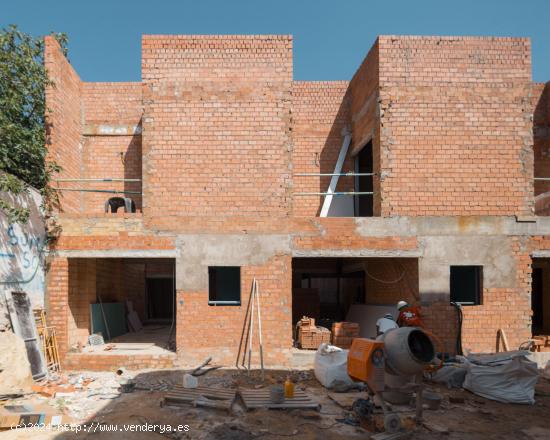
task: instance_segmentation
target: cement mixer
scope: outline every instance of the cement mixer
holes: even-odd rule
[[[395,396],[412,396],[412,392],[416,392],[416,421],[420,424],[422,417],[422,372],[431,365],[435,357],[434,345],[428,336],[422,329],[415,327],[403,327],[388,331],[376,339],[357,338],[353,340],[348,356],[347,368],[349,376],[354,380],[366,383],[371,394],[379,397],[384,414],[384,428],[391,433],[397,432],[401,427],[401,421],[398,415],[388,411],[385,401],[393,392]],[[412,382],[416,375],[416,381]]]

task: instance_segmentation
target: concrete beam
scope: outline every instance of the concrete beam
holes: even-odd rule
[[[226,235],[214,234],[187,234],[178,236],[176,240],[176,247],[179,253],[176,262],[176,290],[197,291],[208,289],[208,266],[251,266],[264,264],[271,258],[277,255],[290,255],[291,239],[289,235],[281,235],[275,234],[271,235],[233,234]]]
[[[405,216],[385,218],[381,217],[359,218],[355,219],[357,233],[365,237],[400,236],[438,236],[469,235],[495,236],[510,235],[550,235],[550,217],[530,217],[528,222],[524,221],[513,216],[471,216],[449,217],[409,217]]]
[[[292,250],[292,257],[309,257],[311,258],[316,257],[339,258],[367,258],[371,257],[396,258],[417,258],[422,256],[422,249],[406,250],[389,250],[367,249],[325,249],[321,250]]]
[[[113,124],[99,124],[92,123],[84,125],[83,130],[83,136],[126,136],[141,135],[142,131],[141,125]]]
[[[134,250],[112,249],[108,250],[65,250],[51,251],[47,254],[48,256],[72,258],[177,258],[177,250]]]

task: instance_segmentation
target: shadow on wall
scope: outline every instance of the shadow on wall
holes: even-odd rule
[[[139,179],[143,179],[142,166],[142,137],[141,133],[134,133],[132,136],[127,149],[124,155],[124,179]],[[124,191],[137,191],[141,193],[143,190],[142,180],[138,182],[124,182]],[[142,195],[134,194],[128,194],[127,197],[130,197],[134,202],[137,210],[141,210],[143,201]],[[142,118],[140,118],[138,125],[141,129],[142,125]]]
[[[533,118],[534,154],[534,177],[543,178],[550,178],[550,82],[545,85],[535,108]],[[535,191],[535,215],[550,216],[550,180],[546,181],[535,181],[534,187]]]
[[[335,166],[344,141],[343,130],[350,125],[350,91],[348,89],[340,105],[331,128],[320,153],[318,157],[319,172],[323,174],[335,172]],[[342,195],[333,197],[328,217],[354,217],[353,196]],[[354,187],[354,178],[341,176],[335,191],[353,191]],[[319,193],[327,192],[331,180],[331,176],[321,176],[319,179]],[[354,171],[354,159],[349,156],[350,148],[346,159],[342,168],[342,173]],[[325,196],[319,196],[319,208],[316,214],[317,218],[319,216],[324,202]]]

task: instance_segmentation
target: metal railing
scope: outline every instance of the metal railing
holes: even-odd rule
[[[328,192],[296,192],[292,195],[299,196],[326,196],[330,195],[341,196],[348,195],[346,196],[365,195],[373,195],[373,192],[353,191],[346,191],[332,192],[326,191]],[[294,173],[293,176],[310,177],[332,176],[347,177],[374,176],[377,174],[375,173],[364,173],[346,172],[341,173]]]

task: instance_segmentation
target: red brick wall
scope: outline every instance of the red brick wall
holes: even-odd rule
[[[343,142],[342,130],[349,124],[349,101],[346,97],[348,83],[344,81],[324,82],[310,82],[294,81],[292,88],[292,132],[293,146],[292,157],[293,173],[332,173]],[[314,217],[319,215],[324,198],[319,196],[293,196],[293,215],[298,216]],[[330,181],[330,177],[293,176],[293,192],[326,192]],[[353,178],[340,178],[337,190],[353,190]],[[353,171],[353,161],[348,157],[342,172]]]
[[[175,367],[176,361],[176,354],[174,353],[147,355],[148,354],[117,355],[112,353],[95,355],[76,353],[68,353],[65,358],[63,365],[64,370],[89,371],[102,371],[115,372],[121,367],[127,370],[158,369],[171,369]]]
[[[404,300],[410,303],[416,303],[419,299],[419,287],[418,260],[415,258],[370,258],[364,261],[364,266],[366,270],[365,285],[366,283],[366,303],[371,304],[396,305],[398,301]]]
[[[142,72],[145,107],[143,129],[144,211],[153,226],[168,219],[174,223],[177,216],[205,216],[250,215],[255,217],[288,216],[290,203],[290,106],[292,75],[292,39],[288,36],[161,36],[149,35],[142,38]]]
[[[69,277],[68,306],[68,320],[69,348],[80,342],[82,345],[86,345],[90,331],[90,304],[96,302],[96,293],[98,277],[97,274],[98,269],[95,259],[69,259],[68,273]]]
[[[84,82],[82,85],[82,95],[84,110],[86,124],[115,124],[140,125],[143,113],[142,88],[141,82]]]
[[[141,179],[142,174],[141,143],[141,134],[132,134],[132,128],[140,126],[143,110],[141,83],[83,83],[82,87],[86,134],[83,152],[83,178],[114,178]],[[84,184],[78,184],[74,186],[112,190],[141,191],[141,182],[124,182],[91,182]],[[105,201],[115,194],[97,193],[83,193],[83,212],[103,212]],[[119,129],[124,126],[129,134],[125,135],[93,135],[89,133],[99,133],[98,126],[104,126]],[[127,194],[134,200],[137,209],[141,209],[141,195]]]
[[[54,177],[61,178],[81,178],[82,120],[81,102],[82,86],[79,76],[64,56],[57,41],[52,36],[45,36],[45,66],[50,80],[53,84],[46,87],[46,122],[48,158],[62,167],[63,171]],[[71,212],[76,212],[80,210],[81,200],[79,192],[63,192],[60,197],[62,211]]]
[[[496,331],[501,328],[505,331],[511,349],[516,349],[522,343],[531,337],[531,258],[529,254],[528,241],[520,237],[513,237],[513,250],[516,260],[516,288],[484,289],[483,306],[464,307],[464,314],[463,346],[468,347],[475,351],[483,351],[493,350],[496,345]]]
[[[177,291],[177,322],[176,329],[178,354],[185,364],[196,364],[211,355],[216,362],[220,362],[227,366],[234,366],[238,356],[243,326],[247,321],[246,316],[252,280],[255,276],[259,283],[261,299],[262,325],[264,359],[267,365],[284,365],[288,363],[288,350],[292,345],[291,300],[291,283],[292,273],[290,256],[277,256],[260,266],[242,266],[241,271],[241,306],[208,306],[208,291],[193,292]],[[257,315],[255,321],[254,351],[252,362],[254,366],[259,364]],[[249,351],[243,339],[243,350]]]
[[[67,351],[69,346],[68,331],[68,315],[69,275],[69,259],[57,257],[48,260],[48,270],[46,278],[46,289],[47,301],[45,301],[47,314],[48,325],[55,327],[59,352],[61,356]]]
[[[308,233],[304,231],[293,238],[293,247],[298,250],[343,249],[354,249],[387,250],[391,249],[398,250],[416,250],[418,245],[416,237],[397,237],[393,236],[377,237],[366,237],[362,236],[355,231],[355,220],[352,218],[322,218],[315,223],[321,228],[313,233]]]
[[[484,287],[482,294],[482,304],[477,306],[463,306],[464,319],[462,333],[462,346],[465,351],[482,352],[494,352],[496,348],[496,336],[499,329],[504,329],[511,350],[517,349],[519,345],[531,337],[531,261],[530,252],[534,249],[544,248],[547,244],[545,239],[539,240],[531,240],[521,237],[512,237],[512,251],[516,261],[515,270],[515,286],[503,288],[490,288]],[[447,347],[454,351],[456,339],[456,311],[446,302],[437,302],[423,306],[424,318],[427,328],[442,339]]]
[[[95,236],[91,235],[79,235],[75,236],[63,235],[56,241],[54,248],[60,250],[106,250],[123,249],[146,250],[170,250],[174,249],[174,239],[169,237],[150,235],[142,235],[130,236],[125,233],[120,233],[117,239],[107,235],[103,236],[99,235]]]
[[[382,215],[499,215],[530,214],[533,205],[531,114],[529,96],[531,85],[530,40],[519,38],[450,37],[406,37],[386,36],[379,38],[381,118],[382,122],[381,152],[382,184]]]

